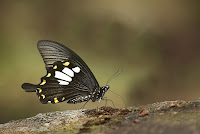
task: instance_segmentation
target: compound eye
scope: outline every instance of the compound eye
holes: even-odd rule
[[[106,89],[110,89],[108,88],[111,86],[107,85],[105,87]]]

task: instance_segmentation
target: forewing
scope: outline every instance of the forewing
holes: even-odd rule
[[[52,41],[44,40],[40,40],[37,45],[39,51],[44,61],[46,68],[52,67],[53,63],[57,62],[58,61],[64,61],[68,58],[71,58],[72,52],[70,49],[59,43]]]
[[[53,41],[46,40],[42,40],[38,42],[38,49],[44,61],[47,70],[51,67],[53,67],[53,64],[58,61],[63,62],[67,60],[69,60],[70,64],[73,64],[74,66],[78,66],[83,74],[81,81],[78,82],[85,84],[83,85],[87,85],[90,91],[91,91],[95,90],[93,89],[99,87],[99,85],[96,79],[91,71],[84,61],[74,52],[72,50],[61,44]]]

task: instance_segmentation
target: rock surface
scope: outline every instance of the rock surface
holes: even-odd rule
[[[33,117],[21,120],[11,121],[4,124],[0,124],[0,133],[4,134],[12,134],[23,133],[27,134],[36,133],[40,134],[45,133],[71,133],[79,133],[77,134],[86,133],[103,133],[110,134],[108,133],[123,134],[159,134],[200,134],[200,99],[191,102],[181,101],[173,101],[159,102],[147,105],[135,107],[120,109],[109,107],[101,107],[98,112],[94,109],[90,110],[82,109],[84,110],[74,110],[60,111],[45,113],[41,113]]]

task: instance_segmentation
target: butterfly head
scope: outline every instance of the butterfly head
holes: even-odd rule
[[[104,95],[106,91],[108,91],[110,87],[111,86],[107,85],[102,87],[101,86],[101,90],[103,94]]]
[[[111,86],[107,85],[105,86],[104,87],[105,93],[110,87]]]

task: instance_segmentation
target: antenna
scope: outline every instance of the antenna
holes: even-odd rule
[[[115,74],[110,77],[106,83],[106,85],[113,79],[115,78],[123,72],[123,67],[120,72],[120,69],[117,70],[117,72],[115,72]]]
[[[106,83],[106,85],[113,79],[120,75],[123,71],[123,67],[120,71],[120,69],[117,70],[117,72],[115,72],[115,74],[110,77]],[[118,96],[122,99],[125,106],[127,109],[127,106],[123,98],[118,94],[114,92],[110,89],[108,90],[110,91],[114,94]]]

